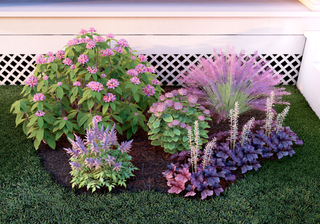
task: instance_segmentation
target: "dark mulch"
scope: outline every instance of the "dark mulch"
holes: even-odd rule
[[[136,134],[132,136],[133,141],[131,150],[129,154],[132,158],[131,163],[139,169],[134,172],[135,176],[126,181],[127,188],[121,187],[117,187],[111,191],[114,193],[121,193],[127,191],[135,192],[145,190],[155,190],[156,192],[167,193],[169,188],[165,179],[161,173],[167,170],[167,165],[175,161],[170,160],[171,154],[165,153],[161,146],[152,146],[147,133],[143,129],[139,128]],[[72,178],[70,174],[71,168],[69,164],[69,156],[64,149],[72,146],[68,141],[64,135],[58,140],[55,151],[47,145],[42,143],[37,151],[46,170],[52,175],[52,179],[58,183],[66,187],[67,189],[72,190],[70,182]],[[265,118],[265,112],[256,110],[252,110],[240,115],[238,122],[240,128],[253,117],[257,120],[261,120]],[[209,123],[210,127],[208,135],[209,136],[220,131],[229,131],[229,121],[220,122],[218,125],[215,121]],[[91,190],[87,190],[84,187],[79,189],[75,188],[77,194],[87,193],[91,193]],[[225,190],[230,184],[235,182],[222,180],[220,183]],[[96,190],[95,194],[101,194],[109,192],[107,188]],[[122,136],[118,135],[118,142],[126,141],[125,132]],[[234,172],[238,179],[243,177],[239,169]],[[164,87],[163,89],[168,92],[178,88],[172,87]]]

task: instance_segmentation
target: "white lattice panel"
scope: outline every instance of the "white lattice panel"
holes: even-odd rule
[[[147,54],[148,60],[156,69],[156,73],[158,76],[159,81],[161,81],[164,86],[181,85],[177,79],[177,78],[181,71],[186,69],[188,65],[195,64],[203,57],[208,58],[212,57],[212,54]],[[10,54],[8,55],[0,55],[0,85],[20,85],[33,72],[36,55],[34,54],[30,55],[22,54]],[[260,57],[265,59],[269,62],[261,69],[268,69],[269,66],[274,69],[277,74],[284,74],[282,81],[284,85],[296,85],[296,82],[298,75],[302,58],[302,55],[298,54],[273,54],[271,55],[261,54]]]

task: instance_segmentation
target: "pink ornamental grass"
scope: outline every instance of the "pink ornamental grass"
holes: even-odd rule
[[[117,87],[119,84],[118,80],[116,79],[112,79],[108,80],[108,81],[106,85],[108,88],[116,89],[114,88]]]
[[[155,92],[155,88],[149,84],[147,86],[143,87],[143,91],[145,95],[149,97],[149,96],[153,96],[153,95]]]
[[[89,61],[89,57],[87,55],[83,54],[82,54],[78,57],[78,61],[80,64],[84,64],[88,62]]]
[[[47,97],[45,95],[41,93],[38,93],[34,95],[33,100],[34,102],[38,102],[42,101]]]
[[[37,78],[33,75],[31,76],[30,76],[25,80],[25,84],[30,87],[36,87],[38,84],[38,78]]]
[[[104,96],[103,99],[103,100],[105,103],[112,102],[115,100],[116,100],[116,96],[115,95],[111,93],[106,93],[108,94]]]
[[[89,82],[86,86],[88,87],[93,91],[99,92],[99,91],[103,90],[103,85],[101,83],[94,81]]]

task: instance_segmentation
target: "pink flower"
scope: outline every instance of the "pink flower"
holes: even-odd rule
[[[68,120],[67,117],[64,117],[63,120],[67,121]]]
[[[86,42],[91,41],[90,37],[89,39],[85,38],[80,38],[79,41],[79,43],[88,43]]]
[[[29,77],[25,80],[25,84],[30,87],[36,87],[38,84],[38,78],[37,78],[33,75]]]
[[[140,115],[138,113],[134,113],[135,117],[136,116]]]
[[[157,85],[161,83],[156,79],[155,79],[151,81],[153,85]]]
[[[93,117],[93,121],[94,119],[98,124],[101,120],[102,122],[102,117],[103,116],[97,115]]]
[[[87,70],[90,74],[96,74],[97,72],[97,68],[98,67],[94,66],[92,68],[89,66],[88,65]]]
[[[140,60],[140,62],[144,62],[147,61],[147,57],[143,55],[139,55],[138,57]]]
[[[132,50],[129,49],[129,53],[132,53]]]
[[[179,125],[180,121],[178,120],[174,120],[171,122],[173,126]]]
[[[201,110],[205,110],[205,107],[203,106],[199,106],[200,111]]]
[[[88,32],[84,29],[81,29],[79,33],[80,34],[84,34]]]
[[[185,128],[186,126],[186,124],[182,122],[181,121],[180,126],[181,128]]]
[[[153,95],[155,92],[155,88],[149,84],[147,86],[143,87],[143,90],[144,94],[148,96],[148,97]]]
[[[128,40],[122,39],[121,39],[116,43],[120,46],[125,47],[129,47],[129,45],[127,41]]]
[[[110,49],[105,49],[102,54],[102,56],[110,56],[108,55],[113,56],[115,54],[114,51],[113,51]]]
[[[157,108],[156,106],[156,111],[157,111],[161,113],[165,111],[166,109],[166,105],[163,103],[158,103]]]
[[[70,65],[74,63],[73,62],[70,58],[66,58],[61,62],[66,65]]]
[[[203,111],[204,114],[209,115],[210,113],[210,111],[206,109],[206,110]]]
[[[95,42],[105,42],[106,41],[103,37],[99,36],[95,36],[94,39]]]
[[[75,69],[75,64],[72,64],[70,68],[71,69]]]
[[[138,73],[145,73],[146,71],[146,66],[142,64],[138,64],[135,69]]]
[[[92,91],[96,91],[98,92],[102,90],[103,90],[103,85],[101,83],[94,81],[89,82],[86,86],[89,87]]]
[[[59,50],[56,54],[56,56],[59,60],[60,59],[64,58],[65,52],[63,50]]]
[[[62,82],[58,82],[57,85],[57,86],[61,86],[62,84]]]
[[[129,57],[133,60],[135,60],[136,57],[135,56],[131,56]]]
[[[175,110],[181,110],[183,108],[183,104],[179,102],[174,102],[174,106],[173,106]]]
[[[80,81],[75,81],[73,84],[73,86],[81,86],[81,85]]]
[[[138,74],[136,70],[132,69],[129,70],[125,73],[129,74],[127,75],[138,76]]]
[[[112,103],[115,99],[116,101],[116,96],[115,95],[111,93],[106,93],[108,94],[103,97],[103,101],[106,103],[111,101]]]
[[[35,114],[36,116],[41,117],[45,115],[45,112],[44,111],[40,111],[38,110]]]
[[[170,98],[174,97],[174,94],[171,92],[167,93],[165,95],[166,98]]]
[[[53,52],[49,52],[48,51],[47,56],[51,57],[49,56],[54,56]]]
[[[189,126],[186,126],[187,131],[188,130],[191,130],[191,126],[187,125]]]
[[[45,75],[43,78],[43,80],[48,80],[49,76]]]
[[[164,95],[160,95],[162,96],[159,96],[159,100],[162,101],[164,101],[166,99]]]
[[[134,83],[136,85],[140,83],[140,81],[138,77],[134,77],[130,79],[131,83]]]
[[[171,129],[172,125],[172,122],[170,122],[169,124],[168,122],[168,127],[170,127]]]
[[[106,74],[102,73],[104,74],[101,74],[101,77],[104,78],[106,77]]]
[[[189,103],[192,104],[198,103],[197,102],[198,98],[197,97],[193,95],[189,95],[188,98]]]
[[[98,32],[92,27],[90,27],[88,31],[89,32]]]
[[[146,72],[151,73],[155,73],[155,69],[152,67],[147,67],[146,70]]]
[[[110,33],[105,36],[109,39],[114,39],[114,35]]]
[[[123,49],[120,47],[115,47],[114,50],[119,53],[123,53]]]
[[[51,56],[47,58],[46,62],[49,63],[53,62],[56,58],[53,56]]]
[[[119,85],[119,83],[117,79],[111,79],[107,82],[106,86],[109,88],[112,88],[113,89]]]
[[[187,90],[183,88],[179,89],[178,92],[179,94],[184,96],[187,95]]]
[[[37,56],[36,59],[36,64],[42,64],[47,63],[46,59],[43,57],[45,56],[41,54]]]
[[[197,118],[201,121],[204,121],[205,120],[205,116],[201,115]]]
[[[35,102],[42,101],[47,97],[43,95],[45,94],[39,93],[38,93],[34,95],[33,100]]]
[[[93,49],[95,46],[97,44],[93,41],[88,41],[86,47],[88,49]]]
[[[164,101],[165,105],[168,107],[172,107],[174,105],[174,101],[171,99],[172,100],[168,100]]]
[[[82,54],[78,57],[78,61],[80,64],[84,64],[87,63],[89,61],[89,57],[87,55]]]
[[[67,45],[70,46],[71,46],[75,45],[79,43],[79,39],[75,38],[72,40],[68,41]]]

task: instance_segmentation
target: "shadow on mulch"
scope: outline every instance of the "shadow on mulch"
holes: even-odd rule
[[[136,192],[146,190],[154,190],[161,193],[167,194],[169,189],[165,177],[163,177],[162,172],[166,171],[169,164],[177,162],[170,159],[171,154],[165,153],[161,146],[152,146],[150,140],[148,140],[148,133],[139,127],[137,133],[133,135],[131,139],[133,139],[131,150],[129,154],[132,158],[131,163],[139,169],[134,172],[135,177],[132,177],[126,181],[127,188],[121,187],[117,187],[112,190],[111,193],[122,193],[127,191]],[[67,189],[72,190],[72,184],[69,182],[72,180],[71,169],[69,162],[70,155],[67,154],[64,148],[72,147],[65,136],[62,136],[56,144],[56,149],[54,150],[42,142],[37,152],[45,168],[52,176],[53,181],[66,187]],[[265,119],[265,112],[257,110],[251,110],[239,116],[238,127],[240,128],[253,117],[257,120]],[[218,124],[214,122],[209,122],[210,128],[207,136],[209,136],[220,131],[229,131],[229,121],[227,120]],[[228,188],[230,184],[235,182],[239,179],[245,177],[238,168],[237,170],[232,172],[238,177],[236,181],[231,181],[221,180],[220,184],[224,189]],[[75,188],[76,194],[91,193],[91,189],[87,190],[85,187],[79,188],[81,189]],[[107,187],[99,189],[92,194],[99,194],[110,193]],[[125,133],[121,137],[118,133],[118,142],[127,141]],[[167,92],[177,89],[176,87],[162,87]],[[192,198],[198,198],[197,196]]]

